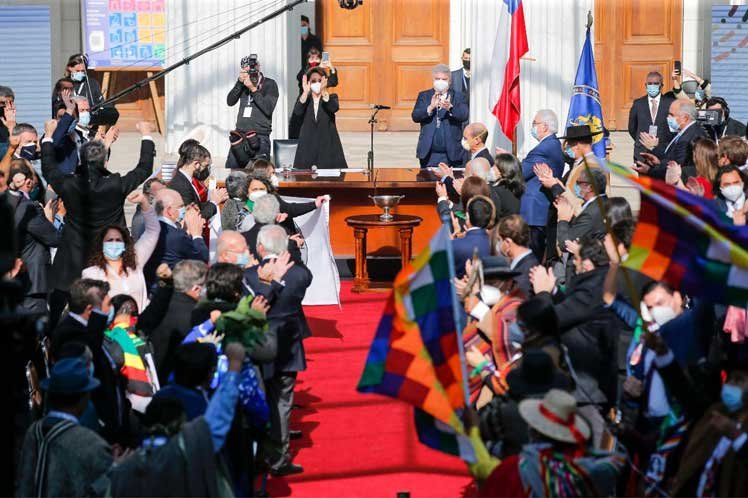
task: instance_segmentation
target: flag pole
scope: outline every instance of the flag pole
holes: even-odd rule
[[[447,248],[448,267],[449,275],[452,309],[459,354],[461,372],[462,376],[462,383],[465,405],[465,409],[468,409],[470,405],[470,397],[468,385],[468,378],[465,351],[462,336],[462,321],[455,288],[453,283],[456,277],[452,245],[451,242],[449,228],[445,221],[440,228],[444,232],[444,236],[448,239]]]

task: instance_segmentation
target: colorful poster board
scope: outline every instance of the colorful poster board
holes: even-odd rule
[[[85,53],[88,55],[90,69],[127,69],[162,68],[165,62],[166,21],[165,16],[165,0],[82,0]]]

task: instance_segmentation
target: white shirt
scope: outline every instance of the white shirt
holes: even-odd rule
[[[487,149],[488,148],[484,145],[483,147],[471,155],[471,159],[473,159],[477,157],[480,152]]]
[[[87,327],[88,323],[88,320],[84,318],[80,315],[73,312],[69,312],[68,315],[69,316],[77,321],[85,327]]]
[[[659,114],[659,106],[660,102],[661,94],[658,94],[657,96],[653,98],[648,96],[649,110],[651,116],[652,104],[654,102],[655,102],[657,106],[657,111]]]

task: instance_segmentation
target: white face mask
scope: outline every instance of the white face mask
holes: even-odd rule
[[[732,202],[736,202],[740,198],[743,193],[743,186],[740,184],[734,184],[726,187],[720,188],[720,191],[724,197],[728,200]]]
[[[319,94],[321,91],[321,83],[319,82],[313,82],[315,83],[311,83],[310,87],[312,92],[315,94]]]
[[[462,148],[467,151],[470,151],[470,145],[468,140],[463,137],[461,141]]]
[[[449,87],[449,83],[447,80],[435,79],[433,82],[433,86],[434,90],[438,93],[442,93],[446,91]]]
[[[261,190],[256,190],[258,191],[254,191],[249,194],[249,199],[255,202],[260,198],[268,194],[266,193],[268,192]]]
[[[271,185],[276,188],[279,187],[280,182],[279,178],[275,175],[273,175],[270,179]]]
[[[482,285],[480,292],[481,299],[487,306],[492,306],[499,302],[501,298],[501,291],[497,288],[493,286],[489,285]]]
[[[670,306],[655,306],[650,309],[651,315],[654,321],[660,326],[662,326],[666,323],[673,319],[677,316],[676,314]]]

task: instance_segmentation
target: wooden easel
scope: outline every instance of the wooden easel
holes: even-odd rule
[[[149,81],[150,99],[154,112],[159,133],[164,134],[166,128],[164,115],[159,103],[156,81]],[[120,69],[113,68],[97,69],[103,72],[102,83],[101,92],[106,100],[110,88],[114,88],[116,83],[118,73]],[[146,68],[133,68],[123,70],[136,71],[145,71],[149,79],[155,72]]]

